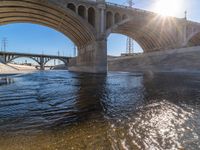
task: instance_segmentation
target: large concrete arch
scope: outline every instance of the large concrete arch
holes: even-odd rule
[[[74,13],[69,9],[63,9],[47,0],[42,1],[38,0],[10,0],[8,1],[0,1],[1,8],[0,11],[0,25],[19,22],[28,22],[32,23],[39,24],[53,28],[61,32],[70,38],[77,46],[81,46],[92,41],[93,40],[95,40],[95,31],[92,27],[87,24],[87,22],[82,19],[77,15]]]
[[[125,18],[119,21],[121,22],[115,22],[115,25],[108,29],[106,33],[107,36],[112,33],[117,33],[121,34],[126,35],[134,39],[140,44],[144,51],[145,52],[149,52],[163,50],[177,47],[177,42],[175,34],[176,34],[176,25],[175,27],[174,25],[172,30],[172,25],[173,21],[171,22],[164,21],[162,20],[157,20],[161,22],[159,23],[153,20],[152,22],[140,17],[136,18],[129,18],[126,17],[128,16],[124,17]]]
[[[84,6],[79,8],[79,14],[78,9],[73,2],[52,0],[0,0],[0,7],[1,5],[0,14],[0,25],[4,25],[14,23],[32,23],[41,25],[49,27],[54,29],[62,33],[68,37],[77,45],[78,49],[80,55],[78,57],[76,61],[76,68],[71,69],[76,71],[93,72],[106,72],[106,60],[105,58],[104,63],[100,62],[103,60],[95,61],[98,59],[96,55],[98,55],[101,53],[98,45],[97,27],[97,21],[96,6],[88,5],[88,9],[86,10]],[[87,18],[86,17],[85,11],[87,11]],[[106,55],[105,51],[102,55]],[[97,67],[99,62],[99,65],[102,67]],[[104,67],[104,69],[101,68]]]

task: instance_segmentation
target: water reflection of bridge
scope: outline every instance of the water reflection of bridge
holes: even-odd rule
[[[45,68],[45,66],[49,61],[57,59],[61,61],[67,66],[68,63],[70,58],[69,57],[61,56],[52,55],[36,54],[24,53],[8,52],[0,52],[0,62],[5,63],[5,64],[9,63],[18,58],[29,58],[35,61],[39,66],[41,70],[44,70]]]

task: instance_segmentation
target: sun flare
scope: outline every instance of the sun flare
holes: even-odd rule
[[[165,16],[177,16],[181,13],[183,4],[183,0],[157,0],[156,4],[155,2],[154,10],[158,13]]]

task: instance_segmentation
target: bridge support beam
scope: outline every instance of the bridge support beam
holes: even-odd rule
[[[81,47],[79,47],[79,53],[77,58],[70,60],[69,65],[69,71],[81,72],[94,73],[107,73],[107,43],[106,39],[101,40],[95,41],[85,46]]]

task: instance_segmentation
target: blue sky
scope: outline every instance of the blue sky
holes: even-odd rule
[[[62,55],[69,56],[73,56],[73,50],[74,46],[72,42],[65,36],[61,33],[49,28],[42,26],[31,24],[9,24],[11,25],[0,26],[0,46],[2,37],[6,37],[8,42],[7,50],[12,51],[30,53],[40,53],[57,55],[59,50]],[[178,12],[174,15],[177,17],[184,17],[184,11],[187,10],[188,14],[188,19],[195,21],[200,22],[200,0],[166,0],[167,1],[171,1],[171,6],[173,6],[176,1],[180,1],[180,6]],[[119,55],[126,50],[126,37],[122,35],[112,34],[108,39],[108,55]],[[135,5],[134,7],[138,8],[152,11],[156,11],[155,9],[155,5],[158,0],[135,0]],[[111,2],[125,5],[125,0],[108,0],[108,2]],[[139,52],[140,48],[135,42],[135,50]],[[168,7],[167,11],[171,11]]]

